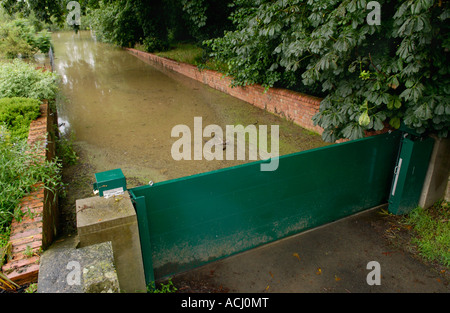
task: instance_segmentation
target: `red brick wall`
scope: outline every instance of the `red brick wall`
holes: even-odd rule
[[[196,66],[178,62],[134,49],[126,48],[127,51],[145,61],[157,63],[165,68],[169,69],[206,84],[213,88],[231,95],[242,100],[292,121],[302,127],[321,134],[323,130],[320,126],[313,126],[312,117],[318,112],[321,99],[316,97],[284,89],[272,88],[265,92],[263,87],[259,85],[255,85],[243,87],[230,87],[232,78],[226,77],[220,73],[209,70],[199,70]]]
[[[35,191],[23,198],[20,204],[20,208],[23,213],[26,213],[20,221],[13,219],[11,226],[10,244],[11,244],[11,258],[2,268],[3,273],[16,283],[22,285],[37,281],[39,269],[39,253],[49,245],[54,238],[58,217],[57,203],[53,201],[53,196],[42,184],[38,184]],[[56,115],[51,113],[47,102],[41,105],[41,117],[31,122],[28,140],[28,144],[32,146],[40,143],[41,150],[40,155],[46,155],[47,160],[53,159],[55,152],[55,141],[53,135],[53,126],[56,120]],[[31,250],[33,254],[31,256],[24,253],[28,246]]]

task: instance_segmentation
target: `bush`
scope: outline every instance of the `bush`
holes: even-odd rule
[[[8,130],[13,138],[22,139],[26,139],[28,135],[30,122],[40,116],[40,101],[35,99],[20,98],[17,97],[13,98],[4,98],[0,99],[0,121]]]
[[[21,97],[39,99],[54,99],[58,90],[58,75],[47,71],[37,70],[32,66],[16,58],[12,63],[4,62],[0,64],[0,98],[9,97]]]
[[[16,25],[10,22],[11,23],[0,24],[0,56],[8,58],[14,58],[20,56],[26,57],[34,55],[37,51],[36,47],[32,44],[30,44],[30,38],[25,34],[23,29]]]
[[[48,53],[51,43],[51,34],[45,30],[36,33],[35,27],[32,25],[32,21],[25,19],[16,19],[12,21],[0,23],[0,55],[7,58],[25,57],[26,58],[32,56],[40,51],[43,53]]]
[[[143,41],[143,45],[146,52],[163,51],[167,50],[168,49],[168,45],[167,42],[165,42],[156,37],[146,37]]]
[[[47,54],[49,51],[51,47],[51,33],[45,30],[38,32],[36,37],[35,38],[35,44],[38,49],[43,53]]]

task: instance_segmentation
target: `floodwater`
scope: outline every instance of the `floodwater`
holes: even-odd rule
[[[57,104],[60,129],[63,133],[74,135],[76,148],[82,150],[97,172],[121,168],[127,179],[131,178],[139,184],[162,181],[232,166],[250,161],[226,160],[174,160],[171,153],[172,146],[180,138],[171,136],[172,128],[178,125],[187,125],[191,130],[191,137],[194,133],[194,117],[201,117],[203,128],[211,124],[219,125],[225,133],[226,125],[266,125],[270,131],[272,125],[278,125],[280,136],[280,155],[313,148],[324,145],[320,137],[272,114],[178,74],[149,65],[118,47],[96,41],[92,33],[86,30],[77,34],[71,32],[53,33],[53,41],[55,53],[55,71],[62,76],[62,92]],[[203,144],[211,138],[202,138]]]

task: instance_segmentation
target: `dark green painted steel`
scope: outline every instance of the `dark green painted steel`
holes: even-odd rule
[[[121,169],[115,169],[107,171],[94,174],[96,181],[93,185],[93,189],[99,191],[99,196],[103,197],[105,192],[112,189],[121,188],[123,189],[123,191],[127,190],[126,183],[126,179]]]
[[[149,226],[146,208],[144,196],[136,197],[130,189],[130,194],[132,198],[136,208],[138,219],[138,224],[141,249],[143,251],[151,252],[151,244]],[[155,281],[153,269],[152,259],[149,255],[149,257],[143,257],[143,262],[145,279],[147,284],[151,282]]]
[[[401,146],[391,189],[389,201],[389,212],[398,215],[408,213],[417,206],[419,201],[434,143],[434,139],[430,137],[425,138],[417,137],[413,135],[408,135],[401,140]]]
[[[272,172],[260,172],[260,161],[225,169],[130,189],[135,202],[140,228],[142,223],[141,237],[143,254],[147,279],[154,274],[147,274],[153,266],[155,279],[190,269],[218,259],[262,245],[379,205],[387,203],[400,141],[399,131],[279,157],[279,168]]]

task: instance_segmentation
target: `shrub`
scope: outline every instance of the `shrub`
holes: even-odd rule
[[[0,121],[9,131],[11,136],[18,139],[26,139],[28,135],[30,123],[40,115],[40,101],[35,99],[20,98],[17,97],[13,98],[4,98],[0,99]]]
[[[0,55],[7,58],[14,58],[20,56],[26,57],[36,54],[37,50],[29,41],[30,38],[27,38],[20,27],[11,23],[4,24],[0,24]]]
[[[16,58],[13,62],[6,62],[0,63],[0,98],[9,97],[22,97],[38,99],[54,99],[58,90],[58,75],[48,71],[37,70],[32,66]]]
[[[150,36],[152,37],[146,37],[143,41],[143,45],[146,51],[149,52],[159,51],[163,51],[168,49],[168,45],[167,42],[165,42],[156,37]]]
[[[51,33],[45,30],[41,30],[43,31],[38,32],[36,37],[35,38],[35,44],[38,49],[43,53],[45,53],[45,54],[49,52],[51,45]]]
[[[0,54],[6,58],[27,57],[33,56],[35,54],[40,51],[43,53],[48,53],[51,43],[51,38],[50,33],[45,30],[36,33],[36,28],[32,25],[33,21],[26,19],[16,19],[11,21],[0,23]]]

